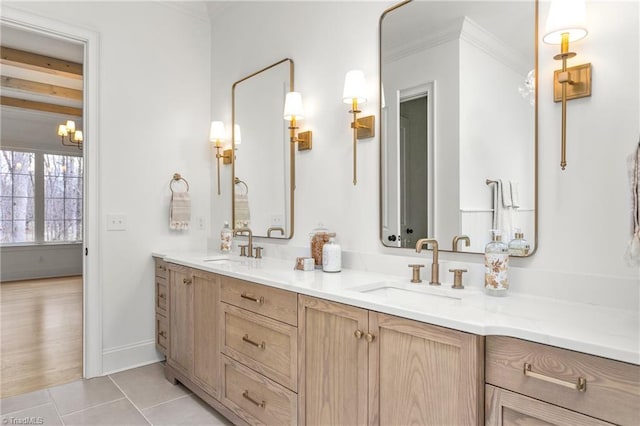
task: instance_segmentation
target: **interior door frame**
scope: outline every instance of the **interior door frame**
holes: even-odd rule
[[[3,5],[0,22],[4,25],[27,31],[39,33],[46,36],[84,44],[83,79],[83,128],[86,142],[83,148],[84,173],[83,180],[83,251],[85,255],[83,263],[83,377],[89,378],[103,375],[102,356],[102,287],[100,269],[100,258],[99,233],[100,228],[99,191],[100,186],[99,163],[99,123],[98,114],[100,37],[96,32],[19,10]]]

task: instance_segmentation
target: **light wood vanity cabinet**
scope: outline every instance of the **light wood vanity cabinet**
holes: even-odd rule
[[[219,382],[219,349],[218,336],[219,276],[214,274],[196,270],[169,263],[170,311],[170,347],[168,359],[168,364],[182,374],[200,386],[209,394],[214,397],[218,396],[220,387]]]
[[[167,263],[159,258],[154,258],[155,296],[155,340],[157,350],[166,356],[167,354],[169,333],[168,312],[168,306]]]
[[[483,337],[392,316],[324,300],[300,295],[299,300],[299,363],[299,423],[308,425],[353,424],[387,425],[391,424],[454,425],[479,425],[483,423]]]
[[[531,424],[609,424],[636,425],[640,423],[640,367],[638,366],[563,349],[503,336],[489,336],[486,340],[486,408],[488,425]]]
[[[640,367],[628,364],[508,337],[494,336],[484,337],[402,318],[169,263],[156,259],[156,343],[167,355],[166,377],[172,381],[178,380],[237,425],[254,424],[281,425],[482,425],[597,425],[612,424],[635,425],[640,423]]]
[[[221,402],[250,424],[297,425],[297,396],[298,380],[297,367],[298,363],[297,338],[297,294],[291,292],[232,278],[221,277],[221,317],[222,386]]]

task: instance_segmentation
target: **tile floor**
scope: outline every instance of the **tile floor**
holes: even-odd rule
[[[77,381],[67,384],[7,398],[0,400],[1,425],[33,424],[38,425],[223,425],[231,425],[230,422],[181,385],[174,386],[164,378],[164,364],[157,363],[98,378]]]

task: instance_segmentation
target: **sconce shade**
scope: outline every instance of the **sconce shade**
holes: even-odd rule
[[[221,121],[212,121],[211,123],[210,134],[210,141],[213,142],[219,143],[224,137],[225,132],[224,127],[224,123]]]
[[[299,120],[304,118],[304,112],[301,95],[299,92],[290,92],[286,94],[284,110],[284,119],[290,121],[293,119]]]
[[[241,143],[241,132],[240,125],[238,124],[234,124],[234,144],[236,145],[240,145]]]
[[[69,133],[71,133],[75,132],[75,122],[71,120],[68,120],[66,123],[66,128]]]
[[[343,102],[347,104],[351,104],[355,98],[359,104],[367,102],[366,94],[364,73],[360,70],[352,70],[346,73],[343,94]]]
[[[67,129],[66,125],[62,124],[58,126],[58,136],[66,136],[67,134]]]
[[[82,131],[78,130],[74,132],[74,140],[77,142],[82,142],[83,140],[83,135]]]
[[[569,42],[577,41],[585,37],[588,34],[586,22],[586,10],[584,0],[553,0],[551,3],[546,23],[545,32],[543,39],[544,42],[550,44],[561,44],[562,40],[561,34],[565,33],[569,34]]]

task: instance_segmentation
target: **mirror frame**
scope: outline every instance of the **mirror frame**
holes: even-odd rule
[[[535,211],[534,214],[534,236],[529,240],[533,242],[533,248],[526,257],[530,257],[538,250],[539,242],[538,238],[539,216],[538,178],[539,170],[539,145],[538,141],[539,129],[538,114],[539,106],[539,62],[538,58],[539,40],[539,0],[531,0],[534,4],[534,82],[535,86],[534,97],[534,126],[533,139],[534,157],[533,155],[534,167],[533,198]],[[386,9],[379,18],[378,33],[378,77],[379,81],[378,88],[378,114],[379,118],[378,131],[380,136],[379,151],[379,241],[383,247],[391,249],[403,249],[403,247],[396,247],[386,246],[383,241],[383,199],[384,177],[382,172],[384,166],[383,161],[384,147],[382,142],[383,128],[383,119],[382,96],[383,92],[382,69],[382,29],[383,21],[386,15],[403,6],[414,1],[412,0],[405,0]],[[477,254],[484,255],[480,252],[474,252],[456,251],[445,249],[446,245],[439,241],[439,252],[445,252],[467,254]]]
[[[292,59],[288,58],[284,58],[253,73],[233,83],[232,88],[232,127],[231,134],[233,154],[232,157],[232,177],[231,181],[232,209],[232,224],[235,229],[235,190],[236,168],[235,164],[236,160],[235,132],[236,116],[236,89],[237,85],[247,80],[271,69],[283,63],[289,62],[289,91],[294,91],[294,63]],[[290,227],[288,235],[280,237],[271,237],[255,234],[254,237],[275,239],[280,240],[292,239],[294,234],[294,204],[295,182],[295,145],[285,137],[283,143],[289,143],[290,167],[290,175],[289,179],[290,191],[290,203],[289,207],[290,211]],[[284,124],[284,118],[282,120]]]

